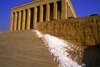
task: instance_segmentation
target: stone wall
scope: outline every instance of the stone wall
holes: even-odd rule
[[[42,33],[47,34],[53,35],[64,39],[76,44],[77,45],[78,45],[85,48],[85,47],[89,46],[93,46],[99,43],[100,43],[100,15],[98,16],[93,16],[78,18],[72,18],[64,20],[56,20],[45,22],[43,22],[37,23],[37,30],[41,31]]]

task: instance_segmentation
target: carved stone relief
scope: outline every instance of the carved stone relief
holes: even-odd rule
[[[56,22],[54,28],[54,34],[55,36],[59,36],[60,31],[59,28],[60,30],[59,24],[58,26]]]
[[[49,22],[47,25],[47,33],[52,34],[50,35],[54,35],[54,30],[52,26],[51,27]]]
[[[64,38],[64,39],[74,41],[80,43],[85,46],[86,45],[97,45],[95,44],[100,43],[100,22],[98,22],[98,19],[88,19],[90,20],[86,19],[88,20],[77,20],[73,22],[65,22],[67,23],[63,22],[65,23],[61,22],[63,23],[53,22],[49,23],[45,23],[45,25],[39,26],[39,30],[48,34]]]

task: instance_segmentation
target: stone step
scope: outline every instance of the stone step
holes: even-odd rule
[[[2,33],[0,34],[5,33],[14,33],[12,34],[16,33],[15,34],[19,33],[17,34],[22,33],[28,33],[33,31],[34,30],[32,29],[30,30],[22,30],[10,31],[1,31]],[[35,32],[33,32],[33,33],[34,33]]]
[[[26,38],[24,39],[29,38],[27,39],[32,38],[34,39],[38,37],[28,36],[12,36],[6,37],[8,36],[3,36],[1,37],[0,35],[0,38],[7,39],[18,39],[18,38],[22,39]]]
[[[34,54],[24,52],[16,51],[11,50],[13,51],[9,50],[11,51],[7,50],[9,51],[5,50],[1,50],[0,48],[0,52],[3,52],[9,54],[22,56],[34,58],[39,59],[51,61],[54,61],[54,57],[50,55],[49,56],[45,55],[39,55],[34,53]]]
[[[11,42],[13,39],[14,42],[19,41],[23,41],[27,42],[25,41],[36,42],[34,41],[44,42],[39,38],[27,38],[21,37],[23,38],[4,38],[0,39],[1,40],[3,40],[7,42]]]
[[[75,61],[80,65],[82,64],[82,60],[84,52],[84,50],[82,48],[80,52],[79,50],[79,53],[76,55],[75,59],[76,57]]]
[[[34,47],[32,46],[37,47],[45,47],[47,46],[43,44],[45,43],[23,43],[22,41],[22,43],[11,42],[7,41],[9,42],[4,42],[0,44],[1,45],[10,46],[14,46],[15,44],[16,43],[16,45],[21,46],[26,46],[29,47],[27,46]],[[12,44],[9,44],[10,43]]]
[[[43,44],[43,41],[39,38],[2,38],[1,40],[0,38],[1,43],[3,40],[5,43],[9,42],[13,42],[11,43],[16,42],[22,42],[23,44],[23,40],[25,42],[32,43],[36,43],[42,42]],[[38,41],[39,42],[37,42],[37,41]]]
[[[4,35],[5,34],[9,35],[14,34],[12,35],[17,34],[37,34],[34,32],[30,31],[26,32],[28,31],[24,32],[23,30],[23,32],[19,31],[21,32],[17,31],[15,32],[9,31],[8,32],[4,32],[0,33],[0,35]]]
[[[27,44],[28,45],[29,44],[34,45],[35,42],[35,44],[38,43],[42,43],[43,45],[43,41],[39,40],[30,41],[28,40],[18,40],[20,41],[16,40],[12,40],[12,42],[10,41],[5,41],[1,40],[0,42],[6,42],[4,43],[0,43],[3,44],[10,44],[8,43],[14,44],[15,42],[15,45],[20,44]],[[25,41],[25,42],[24,43],[24,41]]]
[[[28,30],[12,31],[3,31],[0,35],[0,61],[2,60],[5,64],[5,66],[7,62],[9,65],[16,65],[14,66],[10,66],[13,67],[18,67],[16,66],[21,67],[58,67],[58,64],[60,63],[55,62],[54,59],[56,57],[51,56],[49,52],[48,51],[48,47],[47,49],[45,44],[44,46],[44,43],[41,38],[37,37],[36,34],[37,33],[32,32],[33,28],[32,30]]]
[[[79,46],[79,47],[83,48],[83,46],[81,42],[77,42],[72,40],[66,40],[74,44],[75,45]]]
[[[44,60],[33,58],[26,57],[17,55],[8,54],[2,53],[0,51],[0,56],[3,57],[7,58],[12,59],[18,60],[24,62],[24,61],[27,62],[35,64],[43,65],[45,67],[45,66],[50,67],[58,67],[58,63],[57,62],[53,62],[52,60],[52,62],[45,60]]]
[[[71,59],[75,61],[75,58],[78,58],[75,56],[80,54],[79,53],[81,49],[80,47],[78,50],[74,52],[74,50],[72,56],[69,58],[73,58]]]
[[[81,61],[83,60],[79,60],[83,58],[81,58],[83,53],[81,47],[77,54],[74,58],[74,62],[75,60],[77,63],[81,65]],[[79,59],[79,57],[80,57],[80,58]],[[77,61],[78,61],[79,62],[77,62]]]
[[[79,47],[76,47],[74,50],[74,51],[69,52],[68,58],[69,56],[69,58],[74,55],[74,53],[78,51]]]
[[[36,36],[34,36],[30,34],[31,35],[27,34],[29,35],[25,34],[26,35],[20,34],[22,35],[19,34],[17,35],[5,35],[7,36],[3,35],[0,35],[0,38],[39,38]]]
[[[19,67],[16,65],[7,63],[6,61],[5,63],[1,58],[0,60],[1,60],[3,61],[0,61],[0,67]]]
[[[40,65],[27,62],[24,61],[24,62],[17,60],[11,58],[3,57],[0,56],[0,60],[3,62],[6,62],[3,64],[6,65],[2,67],[43,67],[45,66],[40,66]],[[7,63],[11,65],[15,65],[13,66],[9,66],[5,64],[6,63]]]
[[[27,44],[26,42],[25,44],[23,43],[18,44],[20,43],[16,43],[17,44],[15,45],[15,43],[10,44],[9,43],[11,42],[6,42],[8,43],[2,43],[1,46],[19,46],[25,47],[23,46],[28,47],[39,47],[43,48],[44,47],[45,49],[46,45],[43,44],[45,43],[33,43],[35,44],[31,43]]]
[[[38,37],[34,34],[33,34],[27,33],[29,34],[4,34],[0,35],[0,38],[10,38],[17,37],[15,38],[20,37],[26,38],[25,37],[27,38],[32,37],[36,38],[34,37]]]
[[[83,52],[83,49],[78,46],[74,45],[74,46],[67,50],[67,52],[70,54],[66,57],[73,59],[72,60],[76,62],[80,65],[82,64],[81,60],[82,61],[81,59],[83,58],[79,58],[79,55],[83,56],[81,55]],[[74,50],[71,50],[72,49]],[[81,54],[80,54],[80,53],[81,53]]]
[[[24,49],[13,49],[15,50],[4,49],[0,48],[0,51],[5,52],[5,51],[12,52],[12,51],[15,52],[19,52],[23,53],[21,52],[25,53],[34,54],[35,53],[37,55],[41,55],[50,56],[50,52],[46,51],[36,50]]]
[[[73,50],[75,50],[78,47],[74,45],[74,46],[70,46],[70,49],[68,48],[68,50],[66,52],[69,53],[69,54],[74,51]],[[72,50],[72,49],[74,49]]]
[[[0,48],[7,49],[13,49],[11,50],[18,49],[26,49],[39,50],[43,51],[47,51],[49,50],[45,47],[46,48],[38,47],[29,47],[17,46],[15,44],[15,47],[10,46],[6,46],[0,45]]]
[[[11,36],[16,35],[21,35],[25,36],[25,34],[29,36],[29,34],[32,34],[30,36],[35,36],[36,34],[36,33],[29,31],[31,32],[23,33],[25,32],[21,33],[20,32],[16,33],[10,33],[12,32],[6,33],[1,33],[0,35],[4,35],[7,36],[5,35],[9,36],[13,35]]]
[[[25,47],[23,46],[30,47],[39,47],[43,48],[44,47],[45,48],[47,46],[42,43],[26,43],[28,42],[24,43],[20,42],[22,43],[19,42],[19,43],[14,42],[16,43],[6,42],[8,43],[0,43],[1,46],[20,46]],[[12,44],[9,44],[10,43]]]
[[[27,32],[22,31],[24,32],[20,31],[15,32],[9,31],[8,33],[2,32],[0,35],[0,37],[7,37],[5,38],[10,37],[38,37],[35,35],[37,34],[31,31]],[[22,32],[22,33],[21,34],[21,32]]]
[[[36,41],[43,42],[41,39],[37,38],[4,38],[0,39],[1,40],[2,40],[9,42],[10,40],[10,43],[13,39],[14,42],[19,41],[23,41],[27,42],[25,41],[35,42]],[[5,40],[5,39],[6,39],[7,40]]]

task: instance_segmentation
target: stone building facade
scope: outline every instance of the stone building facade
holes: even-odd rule
[[[72,17],[76,18],[77,17],[71,2],[70,0],[34,0],[36,1],[32,1],[18,6],[14,7],[11,8],[11,16],[10,27],[10,31],[15,30],[19,30],[32,29],[36,29],[37,23],[47,21],[55,20],[68,19],[68,17]]]

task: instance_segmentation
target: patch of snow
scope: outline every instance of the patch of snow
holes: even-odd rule
[[[36,30],[31,31],[34,32],[36,32],[36,35],[38,35],[38,37],[43,37],[43,34]]]
[[[35,33],[39,36],[37,37],[42,37],[45,41],[46,42],[48,47],[50,48],[49,51],[50,52],[52,52],[54,56],[58,57],[57,58],[57,62],[59,62],[61,67],[83,67],[80,65],[78,65],[78,63],[73,61],[72,59],[67,57],[67,55],[68,55],[70,54],[66,52],[66,50],[71,49],[73,52],[73,48],[72,50],[71,47],[69,45],[70,43],[58,38],[54,36],[48,35],[50,34],[46,34],[44,35],[39,32],[40,31],[35,30],[32,32],[37,32]],[[64,49],[64,47],[68,47],[68,49]],[[72,47],[73,47],[73,46],[72,45]]]

